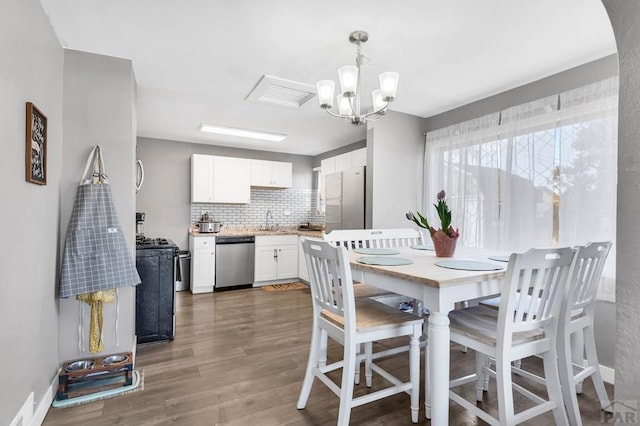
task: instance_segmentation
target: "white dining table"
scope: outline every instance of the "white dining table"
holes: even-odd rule
[[[500,294],[507,263],[489,259],[489,257],[504,253],[491,252],[482,250],[458,248],[453,258],[441,258],[436,256],[434,251],[408,248],[397,248],[398,255],[392,256],[412,260],[412,264],[396,266],[383,266],[364,264],[357,261],[364,255],[349,250],[350,264],[354,280],[378,287],[392,292],[422,301],[424,307],[430,311],[428,326],[429,369],[431,374],[425,376],[425,387],[430,386],[431,401],[425,399],[426,417],[431,419],[431,425],[448,425],[449,409],[450,334],[448,313],[455,308],[455,303]],[[467,260],[492,264],[503,267],[499,270],[483,271],[456,270],[440,267],[435,264],[447,260]]]

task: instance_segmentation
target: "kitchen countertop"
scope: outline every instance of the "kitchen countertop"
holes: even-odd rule
[[[247,236],[251,235],[258,236],[285,235],[295,235],[322,238],[323,234],[323,231],[301,230],[296,227],[282,227],[277,230],[268,230],[260,229],[260,227],[224,227],[224,225],[218,233],[201,233],[194,227],[189,228],[189,234],[195,237],[227,236]]]

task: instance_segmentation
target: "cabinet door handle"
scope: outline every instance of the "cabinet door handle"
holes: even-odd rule
[[[278,256],[277,249],[274,249],[274,258],[277,262]]]

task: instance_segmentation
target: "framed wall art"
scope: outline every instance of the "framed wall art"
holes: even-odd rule
[[[42,185],[46,185],[47,179],[47,118],[32,102],[26,102],[26,151],[25,155],[26,163],[26,181],[36,184]]]

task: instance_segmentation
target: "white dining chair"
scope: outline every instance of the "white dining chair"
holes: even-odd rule
[[[352,229],[334,230],[323,236],[323,240],[333,242],[338,246],[342,246],[349,250],[355,248],[383,248],[406,247],[423,243],[422,238],[422,234],[416,230],[411,228],[390,228],[388,229]]]
[[[424,244],[422,234],[415,229],[407,228],[397,228],[395,229],[352,229],[334,230],[327,234],[323,234],[323,240],[331,242],[335,246],[345,247],[345,249],[350,250],[361,248],[391,248],[408,247],[415,245]],[[393,293],[365,284],[365,283],[359,282],[355,284],[355,293],[356,297],[372,297],[388,295]]]
[[[558,328],[558,364],[563,393],[563,398],[570,425],[582,425],[578,401],[576,394],[582,394],[582,382],[590,377],[592,381],[602,409],[611,412],[611,406],[599,368],[599,363],[595,346],[594,319],[596,294],[606,260],[612,244],[612,242],[590,242],[584,246],[575,247],[577,250],[565,300],[561,307]],[[546,379],[526,370],[517,361],[512,369],[514,373],[544,384]],[[490,301],[486,306],[495,306],[497,298]],[[526,295],[526,303],[530,303],[531,296]]]
[[[338,247],[343,247],[347,250],[375,248],[397,248],[423,244],[423,235],[415,229],[407,228],[389,229],[349,229],[335,230],[323,235],[323,239]],[[381,298],[386,297],[390,298],[396,294],[358,281],[354,281],[354,292],[356,299],[368,297]],[[375,353],[374,359],[390,356],[409,350],[409,345],[393,346],[385,351],[379,351]],[[360,384],[360,365],[356,367],[355,384]],[[324,334],[321,340],[324,353],[326,352],[327,338]],[[325,363],[326,357],[321,355],[319,360],[321,365]],[[414,303],[414,313],[422,316],[422,312],[416,311],[417,303]],[[426,335],[422,345],[426,345]]]
[[[600,371],[593,324],[596,304],[596,295],[606,260],[612,245],[611,241],[604,242],[591,242],[578,249],[567,300],[560,314],[559,354],[560,372],[564,400],[571,425],[582,425],[582,421],[576,393],[582,393],[582,383],[586,378],[590,377],[603,410],[611,412],[611,407]],[[586,353],[586,364],[583,358]]]
[[[569,281],[569,275],[576,250],[568,248],[532,249],[524,253],[513,253],[510,258],[503,284],[499,309],[481,305],[453,311],[449,314],[450,322],[451,340],[476,350],[476,373],[451,380],[450,399],[492,425],[515,425],[552,410],[556,425],[564,425],[568,423],[563,403],[557,359],[557,336],[560,311]],[[544,399],[523,386],[512,381],[511,362],[535,355],[542,356],[548,400]],[[482,409],[483,392],[486,388],[485,375],[496,378],[498,399],[498,418]],[[513,402],[513,390],[532,400],[535,405],[516,414]],[[455,391],[458,387],[471,382],[476,383],[476,401],[470,401]],[[489,367],[488,358],[495,359],[495,371]],[[539,297],[518,297],[518,294],[531,294]]]
[[[309,356],[304,379],[297,404],[297,409],[305,409],[313,383],[316,377],[340,398],[338,426],[347,426],[352,408],[402,392],[410,393],[411,422],[417,423],[419,405],[420,359],[419,340],[422,333],[423,319],[397,310],[369,298],[355,299],[350,266],[346,250],[342,247],[336,247],[327,242],[308,238],[302,245],[309,274],[313,306],[313,325]],[[409,355],[409,381],[404,382],[383,369],[372,361],[372,341],[408,336],[410,348]],[[371,372],[376,372],[392,386],[353,398],[355,368],[359,359],[364,359],[368,386],[373,385],[370,381]],[[321,338],[324,333],[343,346],[343,359],[321,367],[318,362],[321,355]],[[327,374],[342,367],[341,386],[337,385]],[[365,350],[362,355],[356,351],[359,344],[364,344]]]
[[[582,422],[576,393],[581,393],[583,380],[590,377],[592,381],[602,409],[606,411],[611,411],[611,405],[601,376],[595,343],[594,326],[594,314],[597,289],[601,279],[604,266],[612,244],[609,240],[608,242],[592,242],[578,248],[567,299],[567,303],[563,304],[560,314],[558,344],[560,377],[563,391],[563,396],[570,424],[580,426]],[[582,360],[586,353],[586,363]]]

